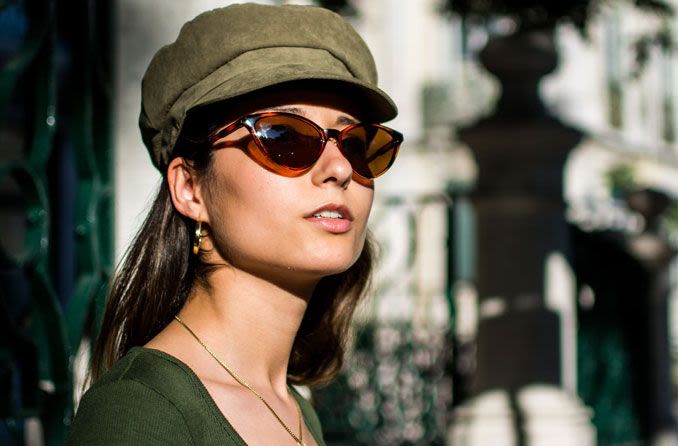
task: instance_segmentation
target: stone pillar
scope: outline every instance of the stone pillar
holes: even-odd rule
[[[568,239],[562,188],[564,163],[570,151],[580,140],[581,134],[547,112],[539,96],[538,87],[541,77],[557,68],[557,57],[551,32],[533,32],[492,39],[480,55],[481,62],[501,82],[502,92],[494,113],[460,132],[460,138],[471,147],[478,163],[478,178],[473,196],[477,225],[477,286],[481,309],[477,341],[477,370],[473,387],[476,397],[465,403],[457,412],[451,435],[455,445],[522,445],[561,444],[586,446],[594,443],[594,434],[589,419],[590,414],[574,395],[570,395],[561,388],[561,333],[559,315],[545,306],[546,261],[553,254],[567,255]]]
[[[627,249],[643,268],[648,276],[647,295],[637,297],[645,301],[648,328],[646,357],[644,362],[647,368],[647,373],[642,387],[648,391],[644,392],[642,404],[646,406],[640,409],[647,414],[648,421],[646,428],[652,445],[678,445],[677,427],[672,405],[672,385],[670,375],[671,364],[669,340],[668,311],[668,299],[670,290],[669,265],[677,252],[659,235],[659,218],[672,202],[665,193],[649,189],[631,192],[626,199],[629,208],[637,212],[644,218],[645,223],[642,233],[633,236],[628,240]]]

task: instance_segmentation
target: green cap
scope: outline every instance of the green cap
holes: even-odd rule
[[[188,111],[194,108],[234,98],[264,88],[292,81],[309,80],[326,80],[347,85],[365,107],[365,117],[376,122],[388,121],[396,116],[397,108],[389,96],[377,87],[377,72],[373,58],[364,41],[341,16],[320,7],[295,5],[273,6],[257,4],[244,4],[230,6],[205,12],[183,26],[175,42],[160,49],[153,58],[142,80],[142,101],[139,122],[143,140],[157,168],[161,169],[167,165]]]

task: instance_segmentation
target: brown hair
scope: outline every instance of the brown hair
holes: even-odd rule
[[[103,323],[93,351],[90,376],[92,382],[133,347],[144,345],[161,331],[182,308],[191,289],[197,281],[204,281],[216,266],[205,263],[191,252],[194,222],[181,215],[173,206],[167,180],[163,178],[160,189],[147,217],[129,248],[113,281],[107,300]],[[288,380],[294,384],[314,384],[329,381],[342,367],[346,340],[354,312],[368,285],[372,269],[373,250],[369,235],[358,259],[346,272],[322,278],[314,291],[295,339],[288,368]],[[209,138],[224,120],[223,115],[212,110],[187,120],[174,152],[185,159],[198,176],[208,181],[212,164],[212,152],[208,144]]]

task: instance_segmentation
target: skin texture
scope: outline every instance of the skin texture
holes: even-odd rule
[[[209,277],[207,286],[195,285],[179,315],[217,355],[263,396],[292,430],[298,432],[297,410],[286,384],[287,366],[294,339],[315,286],[321,278],[347,270],[359,256],[365,239],[367,221],[373,198],[373,182],[355,178],[349,163],[331,139],[317,163],[305,174],[292,178],[280,176],[260,166],[241,147],[249,141],[247,130],[241,129],[224,138],[241,146],[215,149],[212,170],[206,178],[198,178],[181,158],[173,159],[168,168],[168,179],[174,205],[179,212],[191,219],[204,221],[207,233],[201,245],[203,260],[220,266]],[[173,322],[146,345],[173,355],[191,367],[205,385],[224,415],[249,445],[294,444],[293,440],[255,396],[232,379],[177,322]],[[294,89],[248,102],[246,107],[232,110],[233,116],[224,123],[224,127],[241,115],[259,111],[282,110],[303,115],[324,128],[340,129],[359,119],[359,111],[342,96]],[[352,220],[347,231],[336,234],[310,215],[326,205],[345,207],[351,212]],[[305,427],[304,440],[307,445],[316,444]]]
[[[334,140],[330,140],[323,154],[311,171],[301,177],[289,178],[274,174],[254,163],[243,150],[222,149],[216,152],[214,181],[207,184],[205,218],[213,229],[212,240],[216,249],[214,260],[226,260],[229,264],[293,291],[306,292],[321,277],[342,272],[355,262],[362,248],[367,220],[372,200],[372,189],[352,181],[352,167],[338,149]],[[352,215],[351,230],[343,234],[333,234],[311,223],[308,218],[314,211],[327,205],[347,207]],[[291,111],[309,118],[327,128],[343,127],[355,118],[325,106],[292,104],[272,109]],[[243,127],[225,139],[249,139],[248,133]]]

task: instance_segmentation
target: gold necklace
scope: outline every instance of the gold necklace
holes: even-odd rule
[[[242,386],[246,388],[254,394],[267,408],[281,425],[294,440],[298,446],[306,446],[303,442],[303,434],[301,413],[295,398],[295,406],[297,410],[299,429],[299,436],[295,435],[285,422],[280,417],[264,398],[237,374],[232,370],[214,354],[188,326],[182,321],[178,315],[173,316],[176,321],[180,323],[220,366],[227,371],[229,375]]]

